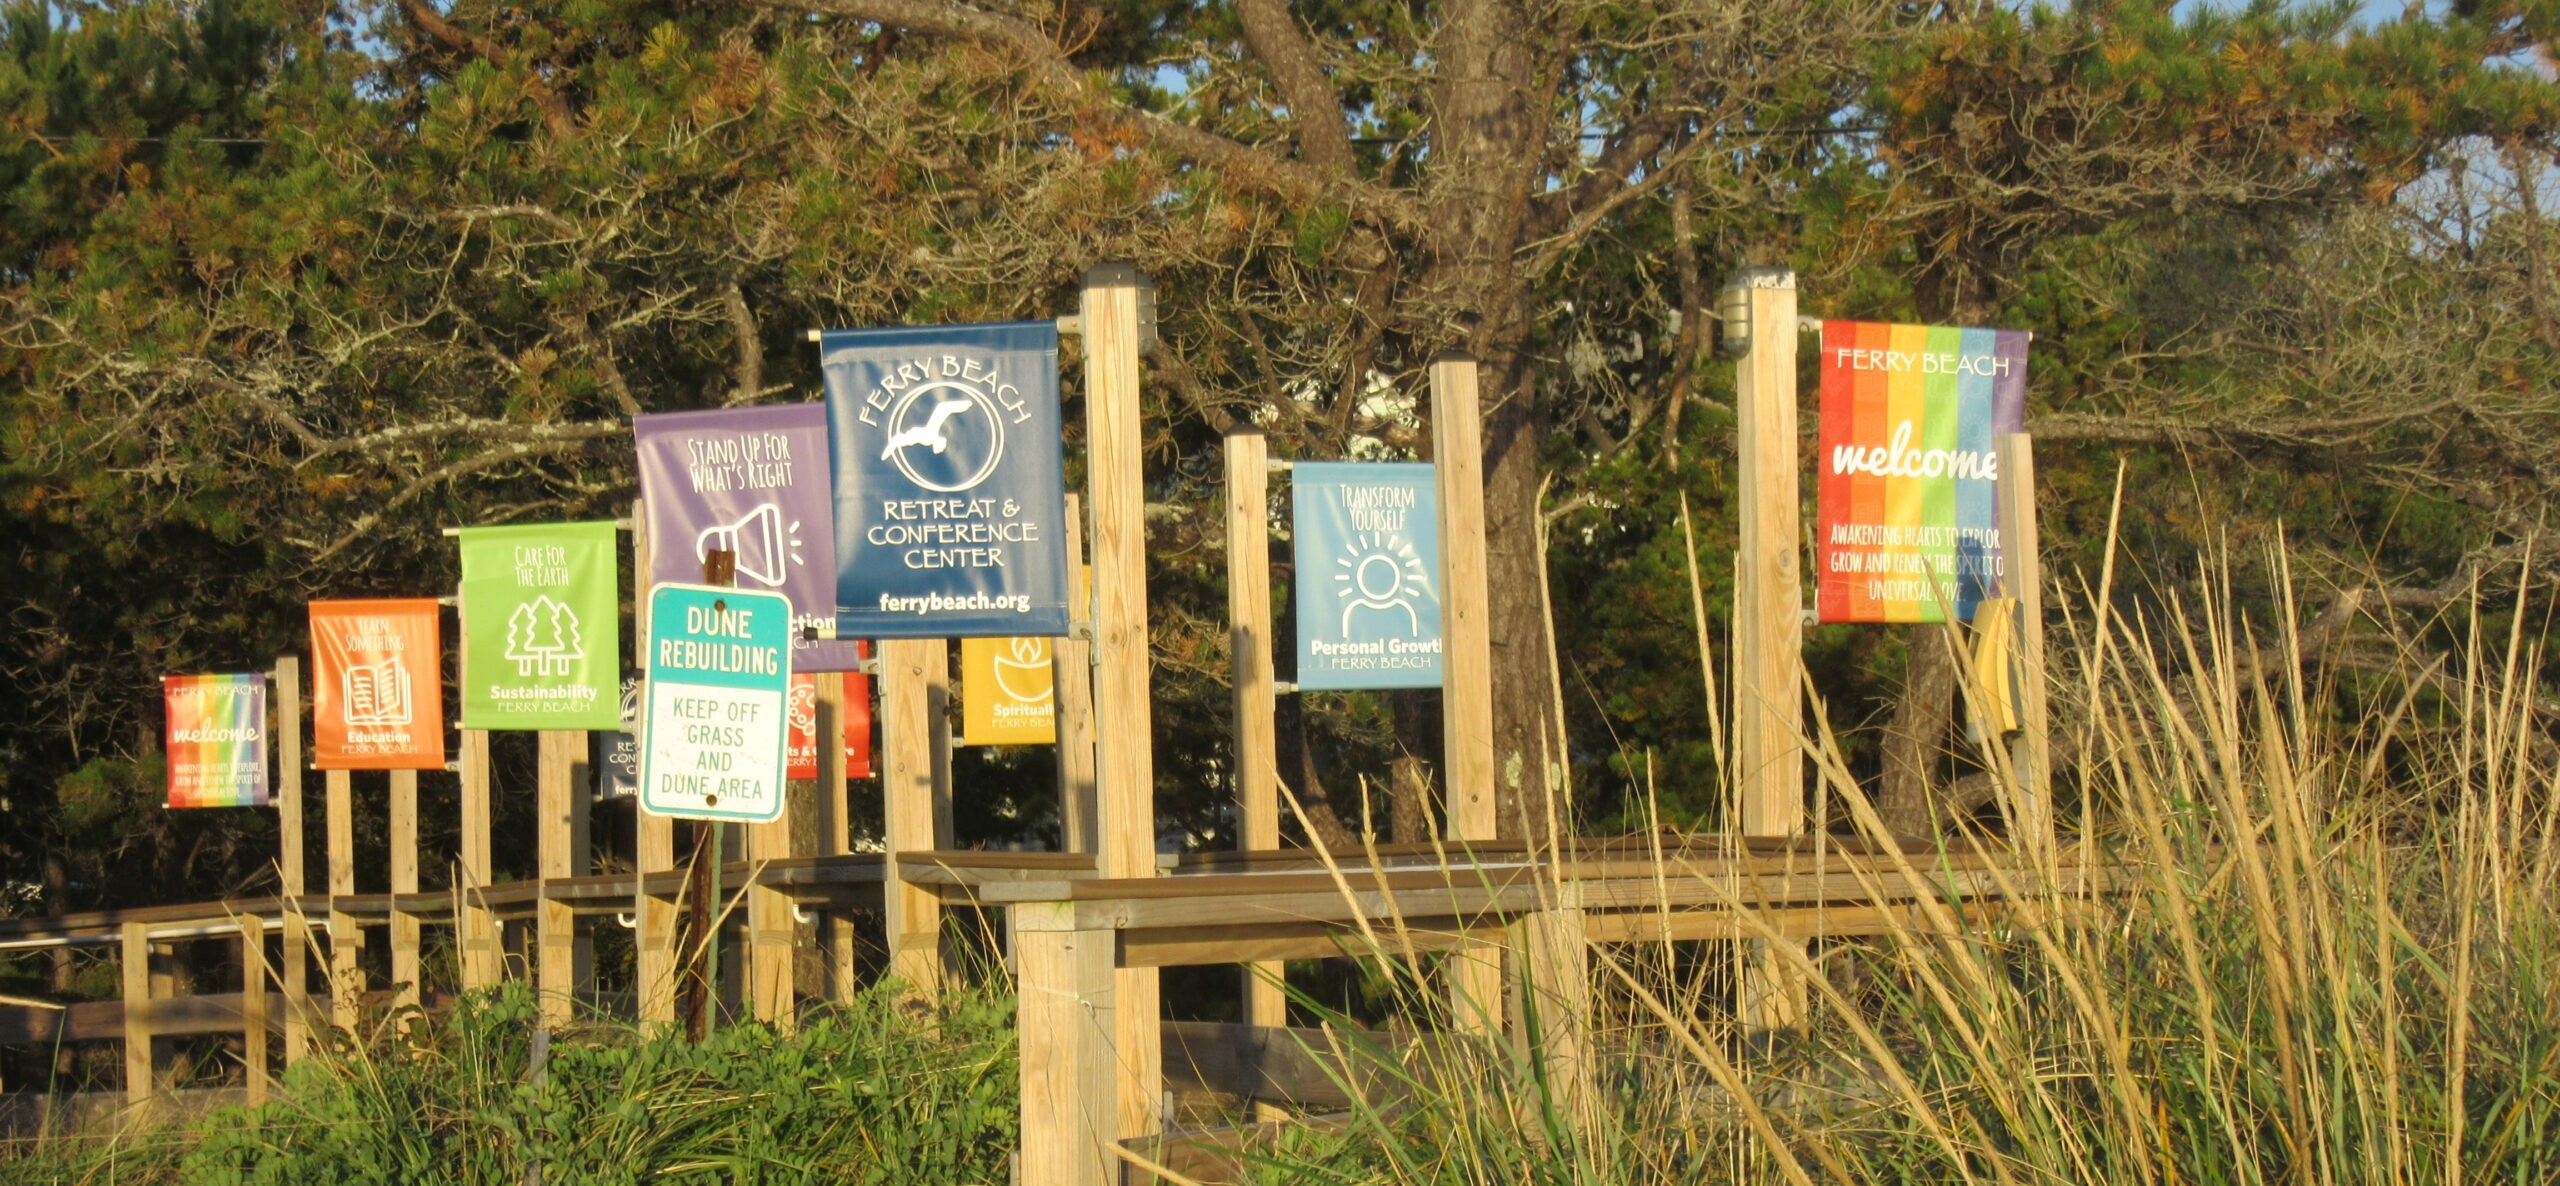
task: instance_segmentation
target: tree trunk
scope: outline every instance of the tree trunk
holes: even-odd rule
[[[789,832],[789,850],[792,856],[814,856],[823,851],[820,796],[828,784],[814,780],[793,785],[786,810]],[[793,975],[795,993],[821,1000],[826,999],[830,968],[826,951],[819,945],[817,923],[798,921],[795,909],[791,925],[794,936]],[[842,728],[840,720],[832,732],[835,744],[841,747]],[[633,836],[634,866],[636,870],[637,835]]]
[[[43,857],[42,872],[48,910],[57,917],[74,911],[69,892],[69,877],[67,867],[58,848]],[[56,994],[67,994],[71,990],[74,968],[72,950],[67,946],[55,946],[50,952],[49,989]],[[58,846],[58,839],[51,842]]]
[[[1546,426],[1534,377],[1529,319],[1523,306],[1517,256],[1546,139],[1545,108],[1564,63],[1543,31],[1511,0],[1454,0],[1441,6],[1432,51],[1439,72],[1432,96],[1436,215],[1428,298],[1449,306],[1448,320],[1465,327],[1465,345],[1480,363],[1484,416],[1489,627],[1493,679],[1496,800],[1500,836],[1549,842],[1550,759],[1563,761],[1562,738],[1552,737],[1548,632],[1536,535],[1541,524],[1538,454]]]
[[[1399,753],[1390,770],[1390,833],[1396,843],[1423,843],[1433,839],[1442,810],[1435,800],[1433,767],[1446,768],[1437,758],[1445,752],[1440,721],[1440,698],[1428,690],[1414,689],[1389,693]]]
[[[1304,818],[1305,842],[1337,852],[1357,851],[1359,839],[1342,823],[1326,792],[1310,741],[1302,696],[1287,695],[1276,698],[1274,716],[1275,761],[1284,792],[1280,816],[1284,833],[1294,815],[1288,801],[1293,796]],[[1287,544],[1276,540],[1271,543],[1272,586],[1290,591],[1275,618],[1273,636],[1278,639],[1296,639],[1298,603],[1295,594],[1295,557]],[[1279,646],[1272,652],[1276,679],[1291,682],[1298,680],[1296,648]]]
[[[1394,842],[1402,844],[1429,842],[1434,832],[1430,808],[1431,782],[1428,765],[1424,759],[1409,753],[1398,757],[1392,764],[1389,835]]]
[[[1303,812],[1307,843],[1339,853],[1359,850],[1359,838],[1344,825],[1323,786],[1308,738],[1305,713],[1298,696],[1280,697],[1275,710],[1275,736],[1282,784]],[[1282,816],[1284,827],[1293,814],[1284,800]]]
[[[1537,534],[1540,529],[1538,446],[1544,427],[1523,368],[1515,367],[1490,389],[1508,394],[1487,415],[1486,486],[1488,612],[1493,690],[1496,797],[1500,837],[1551,843],[1549,821],[1566,819],[1565,805],[1549,798],[1563,792],[1558,773],[1566,757],[1554,720],[1549,631]]]

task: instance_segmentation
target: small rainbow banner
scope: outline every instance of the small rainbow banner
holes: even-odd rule
[[[267,763],[267,684],[260,674],[204,674],[165,676],[167,799],[168,808],[264,806],[271,802]]]
[[[2022,431],[2029,333],[2016,331],[1825,320],[1821,331],[1817,611],[1823,622],[1929,622],[1971,619],[1975,603],[2001,589],[1996,441],[2000,435]]]

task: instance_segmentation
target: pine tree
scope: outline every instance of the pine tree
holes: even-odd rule
[[[534,675],[544,650],[533,641],[537,615],[530,603],[519,603],[509,616],[507,641],[505,654],[516,661],[518,677]]]
[[[546,675],[563,676],[568,675],[573,659],[583,656],[584,650],[578,617],[566,603],[554,600],[549,603],[548,620],[551,634],[544,671]]]

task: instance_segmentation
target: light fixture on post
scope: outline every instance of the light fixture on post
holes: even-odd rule
[[[1099,263],[1088,269],[1083,282],[1087,287],[1124,284],[1135,287],[1137,299],[1137,345],[1141,354],[1152,351],[1159,342],[1157,291],[1153,280],[1130,262],[1114,260]],[[1077,317],[1072,332],[1084,333],[1081,317]]]
[[[1727,356],[1737,358],[1748,355],[1751,343],[1750,312],[1751,308],[1750,287],[1744,275],[1738,274],[1719,291],[1718,314],[1720,322],[1720,346]]]
[[[1756,289],[1794,289],[1796,281],[1792,269],[1776,266],[1747,266],[1735,272],[1720,291],[1718,302],[1721,347],[1728,356],[1738,358],[1748,356],[1753,346],[1752,319],[1752,291]]]
[[[1157,289],[1151,277],[1140,271],[1138,275],[1139,285],[1138,298],[1140,345],[1141,352],[1152,352],[1160,340],[1158,316]]]

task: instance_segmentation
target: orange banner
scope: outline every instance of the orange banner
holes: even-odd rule
[[[323,769],[443,769],[446,761],[441,700],[440,608],[434,599],[314,601],[309,604],[314,660],[314,766]]]

